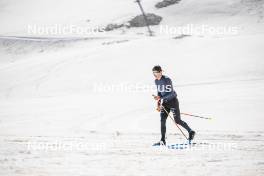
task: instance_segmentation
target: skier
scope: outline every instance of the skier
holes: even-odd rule
[[[155,83],[157,87],[157,92],[158,92],[157,96],[154,96],[154,99],[157,100],[157,109],[160,113],[161,123],[161,140],[153,145],[166,145],[165,134],[166,136],[166,120],[168,116],[167,111],[168,113],[172,111],[175,122],[180,125],[188,131],[189,135],[189,140],[193,140],[195,133],[188,125],[187,123],[182,120],[181,119],[180,114],[179,103],[177,97],[177,95],[173,88],[172,82],[170,78],[162,74],[162,68],[158,65],[153,67],[152,71],[155,78]],[[165,110],[160,106],[162,105],[165,109]]]

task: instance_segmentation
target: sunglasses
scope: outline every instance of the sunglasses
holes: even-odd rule
[[[153,74],[157,74],[161,72],[155,71],[153,71]]]

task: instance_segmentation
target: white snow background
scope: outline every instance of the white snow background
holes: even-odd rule
[[[94,28],[105,26],[110,23],[118,23],[123,22],[140,13],[138,6],[133,0],[56,0],[0,0],[0,175],[46,176],[57,175],[95,176],[100,175],[112,176],[121,175],[153,176],[192,175],[220,175],[259,176],[264,175],[264,138],[263,134],[264,80],[264,37],[263,0],[182,0],[177,4],[161,9],[155,9],[156,0],[143,0],[142,4],[146,12],[154,13],[164,17],[160,25],[151,27],[156,36],[148,37],[146,28],[123,28],[110,32],[96,33],[91,35],[73,34],[32,34],[28,32],[28,25],[46,26],[61,25],[67,26],[72,25],[85,28]],[[204,143],[191,148],[180,150],[158,149],[150,146],[160,139],[160,122],[159,113],[155,111],[155,103],[151,95],[156,91],[129,91],[119,90],[100,92],[94,88],[99,85],[109,86],[132,85],[155,85],[151,69],[155,64],[160,64],[164,70],[164,74],[171,77],[179,98],[181,111],[213,118],[213,120],[206,120],[182,115],[182,119],[187,122],[196,132],[195,142]],[[200,25],[236,27],[238,30],[236,35],[214,34],[195,34],[181,38],[174,34],[165,34],[160,32],[160,26],[186,26],[189,24]],[[169,118],[167,124],[167,140],[169,144],[186,142],[184,138]]]

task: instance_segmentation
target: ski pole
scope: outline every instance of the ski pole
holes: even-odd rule
[[[174,123],[176,126],[180,131],[186,139],[187,140],[188,140],[187,136],[186,136],[178,125],[173,118],[169,113],[164,107],[161,103],[160,105],[162,108],[167,114]],[[155,97],[155,95],[151,95],[154,97]]]
[[[183,135],[186,139],[187,140],[189,139],[187,137],[178,125],[173,118],[165,108],[161,105],[162,109],[164,110],[174,123]]]
[[[182,113],[180,114],[185,115],[199,118],[204,119],[212,120],[213,119],[209,117],[205,117],[191,114],[186,113]]]
[[[181,115],[185,115],[199,118],[204,119],[212,120],[212,118],[210,117],[199,116],[197,115],[186,113],[180,113]],[[155,97],[155,95],[151,95],[154,97]]]

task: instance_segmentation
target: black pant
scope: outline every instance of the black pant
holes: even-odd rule
[[[180,125],[184,128],[189,132],[192,131],[190,127],[189,127],[187,123],[181,120],[180,112],[178,99],[176,98],[175,98],[171,100],[162,104],[165,109],[164,111],[163,107],[160,114],[161,120],[161,140],[165,140],[166,130],[166,120],[168,116],[168,112],[169,114],[171,110],[172,111],[175,122]]]

